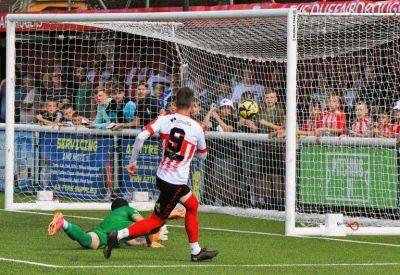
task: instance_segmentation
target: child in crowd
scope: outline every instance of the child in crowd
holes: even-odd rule
[[[71,105],[66,105],[63,111],[63,120],[62,118],[63,125],[68,126],[73,126],[73,116],[76,112],[75,111]]]
[[[367,137],[370,135],[371,125],[371,120],[368,115],[368,108],[366,103],[364,102],[360,102],[356,104],[355,109],[355,114],[356,118],[355,119],[352,123],[351,125],[351,129],[349,131],[349,135],[355,137]]]
[[[394,133],[394,126],[390,121],[389,115],[385,113],[382,113],[378,115],[378,120],[374,125],[373,129],[372,130],[372,136],[374,137],[385,138],[389,138],[393,137]]]
[[[166,104],[166,101],[164,99],[164,94],[165,86],[161,84],[157,83],[158,84],[155,84],[153,89],[155,96],[157,99],[159,106],[159,108],[164,109]]]
[[[323,116],[322,114],[322,110],[319,104],[315,103],[309,106],[309,116],[307,120],[305,121],[300,130],[298,130],[298,134],[300,135],[309,136],[314,136],[315,134],[316,129],[321,128],[322,126],[322,120]]]
[[[237,128],[237,119],[235,115],[235,111],[233,103],[230,99],[221,99],[219,106],[219,111],[215,104],[211,104],[210,109],[206,116],[205,115],[204,123],[207,128],[212,131],[229,132],[234,132]]]
[[[317,128],[315,132],[317,136],[339,136],[345,133],[346,125],[346,116],[344,112],[340,108],[340,97],[336,95],[330,95],[328,102],[328,111],[324,112],[322,119],[322,127]]]
[[[36,115],[36,118],[39,123],[43,125],[55,126],[59,127],[62,119],[62,113],[58,110],[58,106],[57,102],[51,99],[49,99],[45,104],[45,111],[43,111]]]
[[[86,121],[84,117],[79,116],[79,114],[75,112],[72,116],[72,122],[73,126],[77,127],[75,128],[84,127],[86,125]]]

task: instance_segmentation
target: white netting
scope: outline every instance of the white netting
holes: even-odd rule
[[[359,220],[361,225],[370,224],[377,226],[398,225],[398,171],[396,138],[398,137],[399,113],[395,107],[399,98],[399,84],[397,79],[399,59],[398,34],[400,23],[398,17],[388,16],[308,16],[302,15],[298,17],[299,29],[298,51],[299,55],[298,74],[298,123],[303,135],[321,136],[317,138],[300,139],[298,156],[297,213],[310,213],[309,221],[320,221],[315,214],[326,213],[343,213],[348,220]]]
[[[208,130],[209,156],[205,163],[195,162],[190,183],[203,205],[224,206],[229,210],[253,208],[254,215],[280,219],[284,210],[286,70],[287,38],[287,17],[269,18],[148,22],[112,22],[46,23],[46,30],[17,34],[17,86],[27,79],[33,80],[32,92],[15,100],[27,103],[34,114],[39,113],[48,94],[59,102],[67,95],[74,110],[92,121],[97,113],[92,93],[110,91],[115,98],[117,90],[124,90],[126,99],[122,105],[114,104],[115,109],[134,104],[137,113],[129,117],[129,109],[119,113],[124,118],[125,128],[139,128],[160,112],[175,110],[170,96],[182,85],[194,89],[197,101],[193,109],[193,116],[204,123]],[[355,217],[380,225],[392,224],[398,219],[397,164],[396,138],[398,133],[393,108],[399,98],[397,77],[400,61],[398,42],[400,20],[392,16],[372,16],[298,15],[297,113],[299,133],[298,148],[296,210],[301,221],[312,224],[320,221],[321,213],[342,212],[351,220]],[[112,131],[102,124],[102,130],[84,130],[86,134],[70,133],[64,122],[61,131],[52,133],[45,127],[31,127],[34,133],[41,132],[32,136],[34,165],[29,167],[31,180],[23,187],[16,178],[17,201],[33,201],[37,190],[52,189],[62,201],[107,201],[110,195],[132,197],[132,191],[150,191],[150,197],[154,197],[154,175],[160,151],[157,139],[148,144],[140,161],[141,167],[138,177],[128,178],[123,169],[136,133],[132,130]],[[255,117],[247,120],[239,116],[238,107],[244,99],[258,102],[260,111]],[[136,96],[144,88],[140,81],[147,81],[150,98],[145,102]],[[49,87],[49,83],[57,82],[57,75],[61,76],[61,89]],[[81,150],[91,142],[97,141],[96,150]],[[112,111],[106,105],[104,113],[112,117]],[[16,160],[27,158],[20,155],[17,147]],[[34,119],[19,122],[37,124]],[[365,109],[369,112],[367,120]]]

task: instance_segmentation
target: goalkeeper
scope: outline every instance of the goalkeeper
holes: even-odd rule
[[[79,226],[66,221],[60,212],[55,213],[53,218],[48,227],[48,234],[51,236],[55,236],[63,229],[66,234],[73,240],[77,241],[83,248],[91,249],[104,248],[107,244],[107,234],[113,231],[122,229],[129,226],[133,223],[144,219],[137,210],[129,206],[128,202],[118,197],[111,205],[112,212],[108,214],[102,222],[91,230],[85,233]],[[163,247],[163,245],[157,242],[161,236],[162,227],[154,234],[150,236],[146,236],[143,238],[127,239],[122,242],[129,246],[138,246]],[[174,210],[169,217],[171,219],[184,217],[184,210]]]

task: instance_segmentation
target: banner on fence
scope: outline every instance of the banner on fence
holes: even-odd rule
[[[300,149],[299,176],[299,203],[306,204],[337,206],[356,206],[383,209],[393,209],[397,208],[398,194],[397,163],[397,158],[396,149],[392,148],[366,147],[312,146],[305,146]]]
[[[34,179],[34,143],[35,137],[33,132],[15,132],[15,149],[14,174],[15,186],[17,189],[24,189],[29,187],[33,185]],[[4,191],[5,185],[5,164],[6,160],[5,156],[6,152],[5,147],[5,131],[0,131],[0,191]]]
[[[81,199],[104,199],[107,192],[106,182],[110,181],[112,185],[112,172],[114,142],[113,138],[107,138],[99,136],[50,133],[41,133],[40,138],[40,180],[41,188],[45,189],[48,186],[54,190],[55,195],[72,198]]]

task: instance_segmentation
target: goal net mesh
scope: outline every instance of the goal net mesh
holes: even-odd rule
[[[15,202],[34,202],[38,190],[54,191],[54,199],[63,202],[109,201],[112,197],[122,196],[130,200],[152,200],[156,199],[155,171],[162,152],[160,142],[155,138],[147,142],[139,159],[138,175],[130,178],[123,169],[129,160],[131,149],[138,130],[160,114],[175,111],[173,97],[179,87],[186,86],[194,90],[196,99],[191,115],[204,124],[210,154],[205,162],[194,160],[190,184],[203,205],[234,209],[238,213],[244,209],[251,214],[283,219],[285,178],[285,143],[287,24],[286,16],[266,18],[209,20],[181,20],[157,22],[97,22],[61,23],[41,22],[40,27],[16,34],[16,101]],[[362,16],[298,15],[297,112],[298,137],[297,144],[296,211],[304,225],[319,223],[323,213],[342,213],[351,219],[356,218],[379,224],[395,224],[398,217],[398,176],[396,142],[400,120],[400,107],[398,91],[399,49],[399,18],[391,16]],[[245,118],[252,113],[254,105],[243,102],[257,103],[259,112],[253,117]]]

